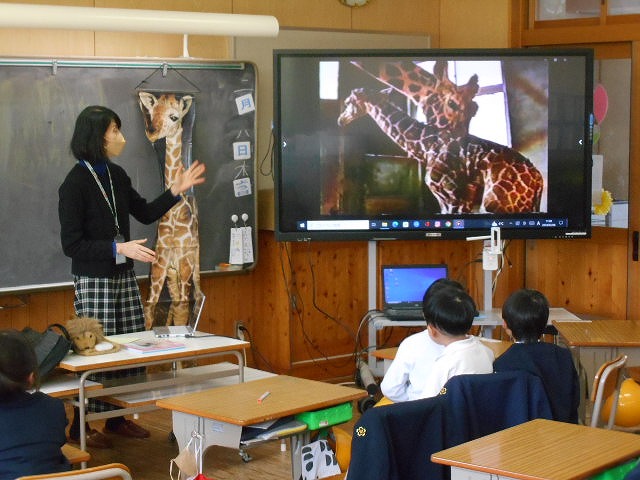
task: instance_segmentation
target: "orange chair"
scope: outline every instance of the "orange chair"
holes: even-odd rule
[[[590,427],[598,427],[600,424],[601,416],[603,412],[603,405],[606,399],[612,397],[612,405],[609,412],[606,428],[612,429],[614,425],[618,403],[620,388],[623,378],[622,371],[627,361],[627,355],[621,354],[616,358],[603,364],[595,375],[591,397],[593,404]]]

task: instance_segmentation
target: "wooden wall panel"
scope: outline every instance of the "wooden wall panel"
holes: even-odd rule
[[[273,15],[277,18],[281,28],[296,28],[325,30],[351,30],[351,8],[342,5],[336,0],[317,1],[313,0],[262,0],[258,2],[254,0],[233,0],[233,13],[248,14]]]
[[[438,37],[440,32],[441,12],[441,0],[396,0],[392,2],[387,2],[374,0],[364,7],[352,9],[352,29],[366,31],[414,33],[425,33],[431,36],[434,47],[438,46]]]
[[[72,56],[85,57],[94,55],[94,32],[78,31],[44,30],[40,29],[34,30],[0,29],[0,55],[17,57],[26,56]]]
[[[101,57],[109,56],[122,57],[149,57],[172,58],[183,57],[183,36],[146,33],[113,32],[96,32],[96,47],[94,55]],[[185,1],[175,0],[95,0],[95,6],[105,8],[129,8],[155,10],[205,12],[210,13],[232,13],[232,0]],[[212,36],[190,36],[188,40],[188,52],[190,57],[212,59],[227,59],[230,55],[229,38]]]
[[[527,242],[526,261],[526,285],[531,288],[535,288],[545,293],[553,306],[563,307],[573,312],[607,318],[626,319],[627,273],[626,269],[627,229],[599,228],[595,227],[591,240],[539,240]]]
[[[116,33],[106,32],[95,32],[95,57],[147,57],[170,58],[184,58],[183,35],[170,35],[147,33],[134,33],[120,32]],[[188,36],[188,58],[215,59],[230,59],[230,45],[228,37],[206,36]]]
[[[471,48],[476,47],[497,48],[508,47],[510,39],[509,35],[510,29],[510,11],[509,2],[504,0],[484,0],[480,3],[475,0],[441,0],[440,7],[442,14],[440,18],[440,29],[439,48]]]
[[[330,366],[332,362],[326,362],[327,358],[343,355],[351,355],[355,348],[355,336],[359,323],[367,311],[367,242],[307,242],[289,244],[291,272],[289,287],[291,303],[298,308],[291,308],[290,324],[292,340],[292,364],[312,359]]]

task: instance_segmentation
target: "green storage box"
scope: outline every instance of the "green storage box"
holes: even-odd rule
[[[305,423],[309,430],[315,430],[326,427],[346,422],[352,419],[353,414],[351,402],[347,402],[333,407],[302,413],[295,415],[296,419]]]

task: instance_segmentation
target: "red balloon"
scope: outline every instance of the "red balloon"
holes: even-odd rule
[[[608,96],[606,90],[602,84],[598,84],[594,90],[594,115],[596,120],[600,125],[606,116],[608,108]]]

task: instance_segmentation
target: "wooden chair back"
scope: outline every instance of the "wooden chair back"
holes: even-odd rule
[[[591,397],[593,404],[590,426],[595,427],[599,426],[602,408],[607,398],[613,395],[613,401],[606,428],[612,429],[614,425],[618,402],[620,388],[623,378],[622,372],[627,360],[627,355],[622,354],[614,359],[602,364],[596,373],[594,379]]]
[[[40,480],[51,479],[74,480],[132,480],[131,472],[128,467],[120,463],[111,463],[104,465],[82,469],[48,474],[35,475],[19,477],[17,480]]]

